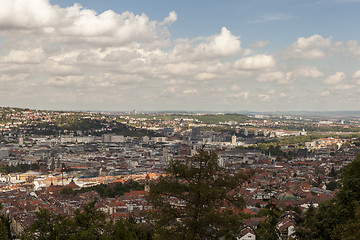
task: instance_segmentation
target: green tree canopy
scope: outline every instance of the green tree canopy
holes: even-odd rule
[[[141,224],[137,224],[134,219],[123,219],[114,223],[114,222],[105,220],[105,214],[96,208],[96,202],[94,201],[86,205],[81,209],[76,210],[73,219],[66,215],[57,215],[46,209],[40,209],[40,211],[36,213],[36,220],[25,232],[21,238],[25,240],[76,240],[80,239],[89,240],[116,240],[120,239],[127,240],[151,239],[151,232],[144,228]],[[2,234],[0,234],[0,240],[2,239]]]
[[[238,211],[244,206],[244,199],[235,191],[249,176],[242,173],[233,173],[219,166],[216,153],[211,153],[201,150],[196,156],[184,162],[178,161],[172,161],[166,171],[166,175],[160,178],[159,183],[151,187],[149,199],[155,208],[153,216],[155,220],[155,236],[160,239],[218,239],[221,237],[234,235],[239,230],[240,224]]]
[[[343,178],[342,180],[343,186],[334,199],[323,202],[320,205],[316,210],[311,209],[311,214],[307,214],[302,225],[302,227],[297,230],[299,239],[339,240],[348,240],[359,239],[358,231],[360,224],[360,155],[343,169]]]

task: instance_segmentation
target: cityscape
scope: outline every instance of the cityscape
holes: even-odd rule
[[[360,37],[356,22],[360,21],[360,0],[262,0],[192,1],[144,0],[128,1],[102,0],[0,0],[0,240],[169,240],[360,240]]]
[[[117,221],[131,216],[139,223],[146,223],[149,219],[146,214],[153,208],[149,203],[148,195],[152,184],[156,184],[173,160],[185,161],[194,157],[202,150],[216,153],[218,165],[232,172],[242,172],[250,169],[255,172],[248,180],[237,186],[236,191],[245,199],[245,205],[240,214],[244,228],[238,234],[237,239],[253,239],[262,232],[256,227],[271,218],[263,211],[271,204],[279,210],[284,211],[284,215],[278,216],[275,227],[283,240],[292,235],[299,226],[300,214],[312,207],[318,207],[321,202],[334,198],[341,187],[341,170],[348,164],[353,161],[360,152],[360,115],[346,116],[318,114],[306,115],[259,114],[201,113],[139,113],[135,111],[123,113],[77,112],[49,111],[1,107],[1,146],[0,150],[1,172],[0,178],[2,211],[10,221],[10,228],[14,236],[20,236],[33,224],[40,209],[46,209],[53,213],[74,217],[75,211],[96,200],[95,206],[103,212],[107,221]],[[179,199],[173,198],[173,204],[180,204]],[[117,191],[122,185],[126,190]]]

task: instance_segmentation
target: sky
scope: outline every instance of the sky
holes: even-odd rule
[[[139,111],[272,111],[319,111],[360,110],[360,13],[360,0],[228,0],[224,1],[208,0],[189,1],[155,0],[0,0],[0,106],[23,107],[37,109],[62,110]]]

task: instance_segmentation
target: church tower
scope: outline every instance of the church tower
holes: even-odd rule
[[[147,192],[151,191],[150,190],[150,181],[149,183],[150,178],[148,174],[147,174],[145,178],[145,185],[144,190]]]

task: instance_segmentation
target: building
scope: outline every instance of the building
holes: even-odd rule
[[[7,148],[0,148],[0,160],[3,159],[5,159],[9,157],[9,149]]]
[[[236,146],[236,135],[233,135],[232,138],[232,145],[235,146]]]
[[[256,236],[253,230],[249,227],[245,227],[245,228],[241,230],[239,235],[238,235],[236,239],[239,240],[256,240]]]

